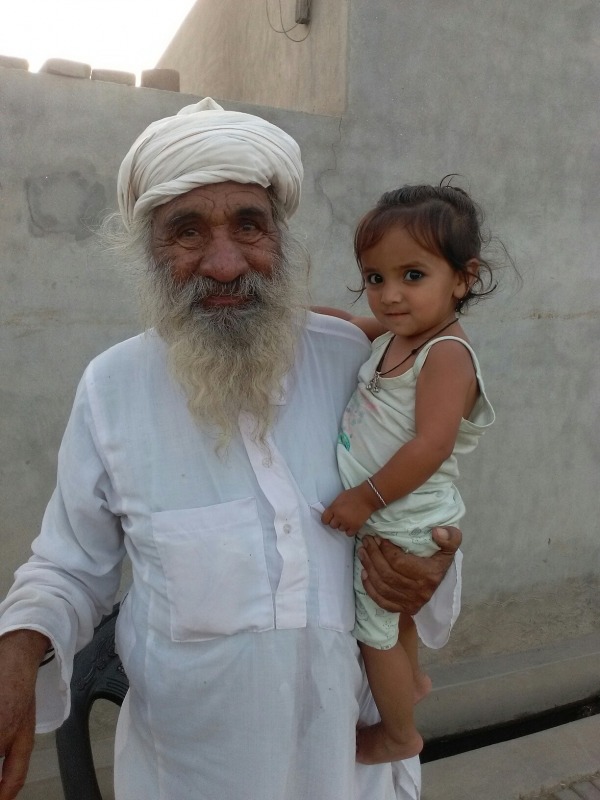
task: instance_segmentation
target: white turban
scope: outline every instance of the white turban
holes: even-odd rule
[[[153,122],[135,141],[122,163],[118,174],[118,203],[125,225],[129,228],[133,220],[175,197],[200,186],[228,181],[257,184],[265,188],[271,186],[289,218],[297,208],[300,198],[300,189],[303,173],[299,147],[295,140],[281,129],[261,118],[244,113],[225,110],[209,97],[196,104],[185,107],[177,115]]]

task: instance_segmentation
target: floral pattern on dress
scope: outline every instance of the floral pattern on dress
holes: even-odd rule
[[[372,414],[376,412],[376,406],[369,397],[364,396],[361,398],[360,387],[353,394],[348,403],[343,416],[341,430],[338,437],[338,441],[347,451],[351,451],[351,442],[353,434],[353,430],[360,425],[366,414]]]

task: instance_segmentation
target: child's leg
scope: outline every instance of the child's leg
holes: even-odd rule
[[[414,694],[412,669],[409,659],[400,642],[389,650],[378,650],[362,643],[360,645],[371,690],[381,717],[381,723],[359,729],[357,735],[357,761],[366,764],[375,764],[404,759],[417,755],[423,747],[423,741],[415,727],[413,717]]]
[[[418,660],[418,638],[416,626],[411,616],[405,614],[401,614],[399,624],[399,639],[406,653],[412,669],[414,686],[414,702],[417,703],[427,695],[431,691],[432,685],[431,680],[428,675],[421,671]]]

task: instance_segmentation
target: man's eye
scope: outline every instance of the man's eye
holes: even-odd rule
[[[236,230],[237,237],[244,242],[252,243],[258,240],[263,234],[263,230],[259,224],[252,220],[246,220],[241,222],[240,222]]]
[[[377,285],[383,282],[383,279],[381,275],[377,273],[370,273],[365,276],[365,283],[368,285]]]
[[[194,228],[186,228],[178,233],[178,237],[183,239],[192,238],[199,236],[198,230]]]
[[[404,277],[406,281],[413,282],[418,281],[423,278],[423,274],[420,270],[412,269],[406,272]]]
[[[203,239],[201,231],[194,227],[183,227],[175,232],[174,237],[176,243],[182,247],[188,249],[196,249],[202,246]]]

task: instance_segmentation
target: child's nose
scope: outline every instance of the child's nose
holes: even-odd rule
[[[402,300],[402,292],[401,287],[388,283],[384,287],[381,297],[383,303],[390,305],[396,303],[396,304]]]

